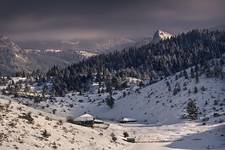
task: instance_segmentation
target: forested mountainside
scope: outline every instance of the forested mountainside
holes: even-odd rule
[[[206,71],[208,67],[206,62],[211,59],[221,57],[224,52],[225,54],[225,31],[219,31],[197,30],[193,30],[162,41],[156,44],[148,44],[140,48],[130,48],[129,50],[117,51],[108,54],[104,54],[94,57],[88,59],[76,64],[74,64],[62,70],[58,69],[56,66],[50,69],[47,74],[47,78],[52,80],[53,85],[52,92],[57,95],[61,95],[68,91],[74,90],[77,91],[83,91],[88,90],[93,81],[99,82],[100,88],[104,83],[109,91],[112,88],[122,88],[127,86],[123,79],[127,77],[133,77],[149,81],[150,83],[158,80],[162,78],[173,74],[186,68],[194,66],[196,72],[198,72],[198,68],[204,66]]]

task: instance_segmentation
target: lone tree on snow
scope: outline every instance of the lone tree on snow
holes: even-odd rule
[[[196,120],[198,116],[198,109],[195,102],[193,100],[189,99],[189,102],[188,102],[186,110],[188,114],[188,117],[193,120]]]

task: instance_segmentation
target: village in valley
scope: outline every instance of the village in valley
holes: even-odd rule
[[[225,8],[225,0],[219,0],[89,0],[1,0],[0,7],[0,150],[225,150]]]

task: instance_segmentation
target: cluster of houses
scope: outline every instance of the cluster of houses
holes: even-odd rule
[[[102,128],[107,129],[109,126],[109,124],[104,123],[104,121],[96,119],[95,117],[89,114],[84,114],[72,120],[72,123],[79,125],[85,126],[88,127],[94,127],[94,124],[96,128],[96,124],[105,125],[105,127],[103,126],[100,127]],[[131,118],[123,118],[118,122],[123,123],[128,123],[135,122],[138,120]],[[126,139],[123,139],[128,142],[135,143],[135,138],[133,137],[126,137]],[[97,126],[99,127],[101,126]]]
[[[80,116],[74,119],[73,118],[73,123],[79,125],[90,127],[93,127],[95,123],[96,124],[105,124],[104,121],[97,119],[92,115],[90,114],[84,114]],[[128,123],[135,122],[138,120],[131,118],[123,118],[118,122],[123,123]]]

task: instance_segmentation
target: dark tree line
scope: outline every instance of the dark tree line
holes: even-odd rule
[[[111,87],[116,88],[121,88],[126,87],[126,83],[122,81],[127,77],[134,77],[152,82],[192,66],[203,65],[209,60],[213,58],[220,58],[224,52],[225,53],[225,31],[216,31],[210,32],[207,30],[193,30],[187,33],[183,33],[175,37],[160,42],[156,44],[148,44],[138,48],[131,48],[128,50],[117,51],[107,54],[102,54],[72,65],[64,69],[60,69],[56,66],[50,69],[47,74],[47,78],[52,80],[53,86],[53,92],[57,95],[64,95],[68,91],[74,90],[82,92],[88,90],[93,81],[99,82],[100,86],[104,83],[110,84]],[[196,76],[196,82],[198,80]]]

